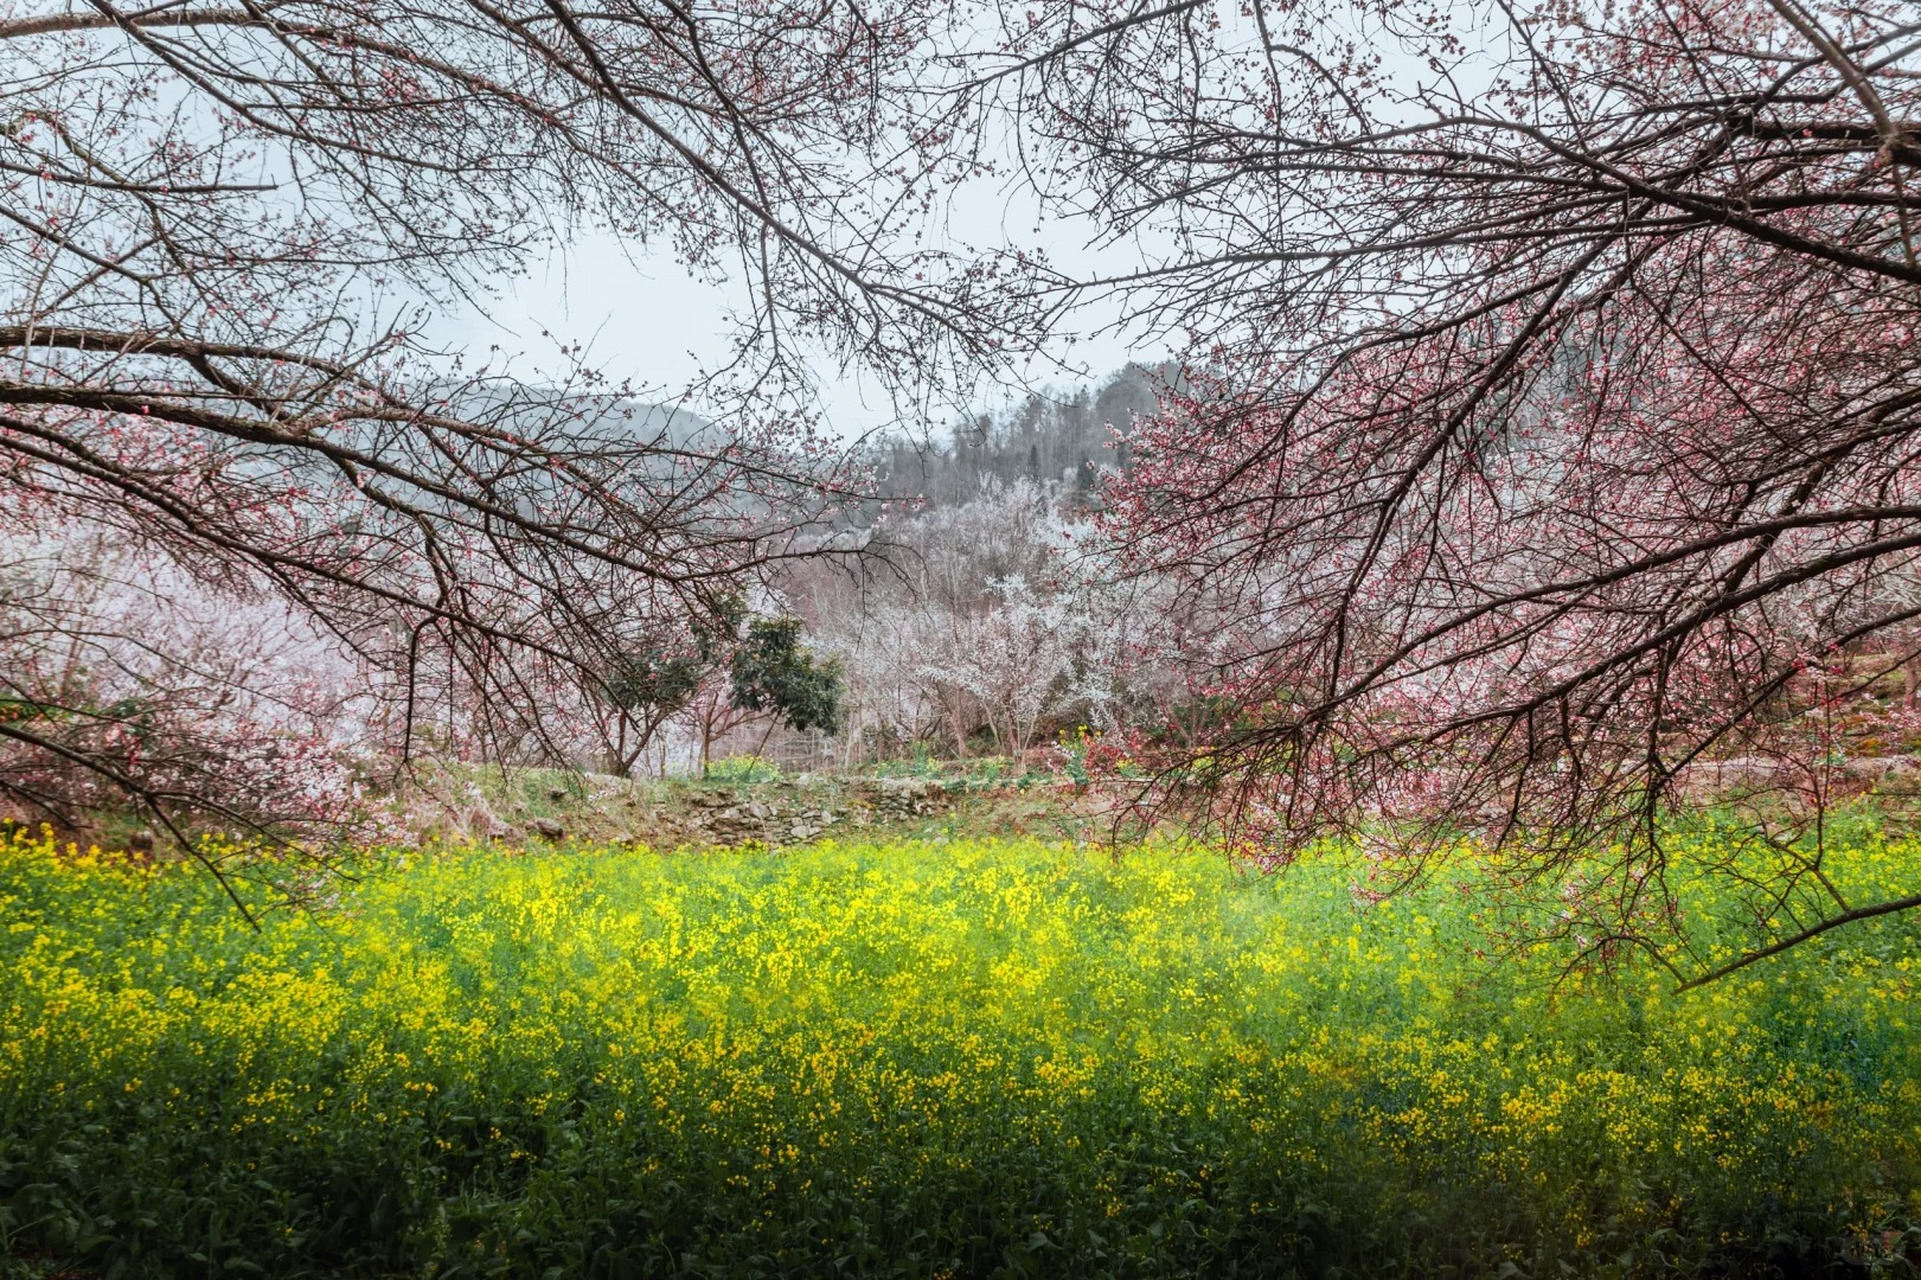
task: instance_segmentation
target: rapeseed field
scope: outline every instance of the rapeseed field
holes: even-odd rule
[[[1330,851],[1277,878],[1245,875],[1205,852],[1147,848],[1125,855],[1034,843],[824,844],[786,855],[608,850],[384,856],[323,910],[267,912],[255,933],[204,871],[145,868],[29,836],[0,848],[0,1244],[13,1274],[542,1276],[1785,1275],[1905,1270],[1921,1209],[1921,1051],[1911,1002],[1921,943],[1900,917],[1860,926],[1690,993],[1655,969],[1556,980],[1562,957],[1499,948],[1472,897],[1450,882],[1364,909],[1346,860]],[[1868,835],[1835,857],[1836,874],[1896,882],[1921,868],[1921,848]]]

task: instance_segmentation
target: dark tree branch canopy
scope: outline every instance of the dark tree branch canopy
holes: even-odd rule
[[[50,812],[56,759],[153,803],[227,820],[251,806],[267,827],[299,814],[183,775],[191,733],[157,758],[134,724],[201,725],[199,745],[215,757],[217,685],[118,658],[137,638],[106,639],[70,598],[75,573],[210,583],[268,610],[290,609],[363,664],[363,679],[395,707],[403,756],[429,707],[470,706],[472,748],[554,756],[625,655],[664,628],[684,631],[787,560],[830,552],[866,482],[856,458],[815,434],[804,409],[809,351],[868,370],[908,395],[1023,345],[1023,326],[993,284],[1002,268],[928,246],[926,192],[974,163],[938,144],[955,108],[922,82],[919,57],[940,31],[913,9],[767,3],[570,5],[308,0],[146,7],[96,1],[0,23],[10,107],[0,126],[0,264],[9,285],[0,324],[0,482],[12,539],[0,550],[10,724],[0,786]],[[545,241],[583,223],[667,245],[694,271],[749,281],[735,382],[708,388],[730,417],[718,425],[648,406],[576,367],[552,390],[450,368],[414,340],[417,318],[379,303],[396,293],[436,302],[481,295]],[[91,546],[87,564],[48,566],[47,545]],[[100,701],[103,669],[141,696]]]
[[[1758,0],[1433,7],[1377,2],[1267,6],[1245,14],[1062,3],[1007,26],[1009,72],[993,89],[1026,128],[1032,171],[1059,204],[1105,221],[1113,240],[1164,247],[1146,267],[1078,282],[1191,343],[1191,384],[1134,443],[1134,470],[1112,498],[1111,525],[1139,569],[1237,598],[1213,686],[1249,714],[1206,750],[1208,798],[1274,857],[1332,829],[1388,843],[1383,879],[1414,878],[1463,831],[1487,831],[1568,934],[1602,950],[1677,946],[1659,815],[1715,760],[1765,757],[1796,768],[1834,756],[1822,733],[1851,647],[1921,650],[1921,272],[1915,265],[1921,201],[1921,30],[1911,5]],[[1807,938],[1855,917],[1775,882]]]

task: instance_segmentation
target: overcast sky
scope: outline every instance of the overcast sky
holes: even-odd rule
[[[562,365],[555,353],[561,343],[581,343],[585,362],[617,383],[625,381],[671,400],[704,369],[722,365],[730,353],[729,309],[738,299],[738,284],[720,289],[694,278],[658,242],[652,248],[623,242],[609,233],[589,233],[553,250],[524,277],[504,282],[497,300],[441,311],[425,336],[441,345],[468,349],[468,367],[490,362],[486,349],[497,342],[512,358],[513,370],[529,382],[550,379]],[[1057,268],[1078,279],[1123,276],[1147,264],[1181,256],[1173,241],[1143,247],[1104,241],[1091,223],[1075,219],[1046,220],[1032,189],[1006,177],[956,188],[933,235],[959,251],[1016,245],[1043,251]],[[988,409],[1025,389],[1071,389],[1103,379],[1131,359],[1157,363],[1171,352],[1163,336],[1106,332],[1116,314],[1111,306],[1077,316],[1072,328],[1098,336],[1057,343],[1010,386],[983,385],[967,400]],[[824,357],[816,366],[827,427],[847,437],[890,426],[929,427],[941,438],[953,417],[950,410],[933,423],[897,422],[895,406],[875,381],[840,375]],[[1481,54],[1499,51],[1506,36],[1473,24],[1494,22],[1497,13],[1471,8],[1463,16],[1462,51],[1444,69],[1448,82],[1472,94],[1483,88],[1494,64]],[[1365,46],[1384,57],[1389,74],[1413,87],[1441,76],[1411,50],[1369,39]],[[1225,5],[1221,17],[1252,40],[1255,30]]]
[[[503,283],[498,299],[439,310],[425,336],[436,345],[466,348],[469,368],[490,361],[486,349],[498,343],[522,378],[537,382],[560,366],[555,354],[561,343],[581,343],[586,363],[616,382],[629,381],[672,398],[704,368],[717,367],[728,355],[729,309],[736,302],[738,285],[716,288],[692,277],[666,250],[633,245],[608,234],[592,232],[555,249],[525,277]],[[1161,344],[1151,343],[1137,353],[1134,341],[1112,334],[1054,345],[1048,361],[1027,371],[1032,386],[1069,390],[1077,384],[1098,382],[1132,358],[1161,359]],[[824,357],[818,366],[827,425],[838,435],[851,436],[894,425],[911,430],[926,424],[943,436],[948,422],[897,423],[894,407],[880,386],[837,375]],[[1080,268],[1111,264],[1112,252],[1087,249],[1085,228],[1060,225],[1039,237],[1052,257]],[[977,210],[964,238],[978,245],[1005,234],[1000,215]],[[1012,389],[983,384],[973,399],[989,407],[1013,394]]]

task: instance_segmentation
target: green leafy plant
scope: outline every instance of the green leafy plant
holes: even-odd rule
[[[782,773],[777,764],[754,754],[743,754],[724,758],[708,763],[705,775],[709,781],[732,785],[760,783],[778,779]]]
[[[772,712],[794,729],[833,732],[839,728],[841,719],[842,676],[837,661],[818,661],[801,643],[801,620],[794,617],[751,619],[728,664],[731,698],[735,705],[746,710]]]

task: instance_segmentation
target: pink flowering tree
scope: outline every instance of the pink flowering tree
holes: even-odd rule
[[[1189,341],[1192,382],[1136,434],[1133,472],[1112,497],[1111,528],[1142,568],[1180,576],[1233,605],[1210,682],[1245,715],[1206,747],[1208,793],[1275,859],[1323,831],[1375,838],[1382,891],[1423,873],[1428,852],[1471,830],[1505,846],[1512,893],[1553,904],[1552,918],[1593,957],[1644,948],[1688,981],[1717,971],[1674,930],[1671,854],[1659,818],[1710,762],[1770,761],[1805,778],[1831,762],[1822,724],[1854,650],[1893,646],[1895,663],[1914,655],[1912,577],[1921,534],[1921,24],[1905,0],[1655,0],[1629,5],[1560,0],[1540,6],[1252,0],[1247,6],[1037,5],[1006,28],[1012,57],[981,90],[1013,106],[1062,161],[1050,193],[1151,252],[1147,269],[1078,285]],[[1856,899],[1825,875],[1815,833],[1792,829],[1776,842],[1771,871],[1736,891],[1761,954],[1858,919],[1921,905],[1921,895]]]

